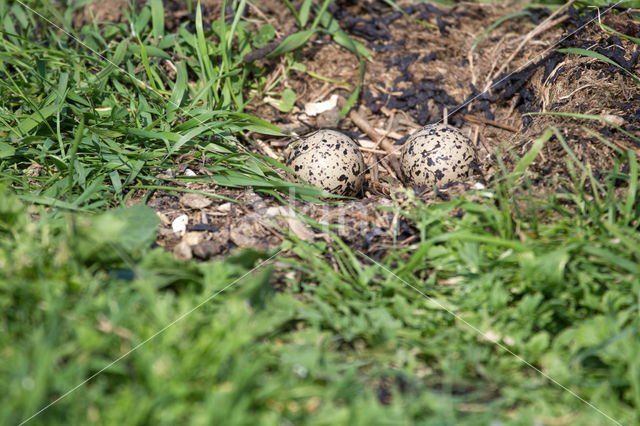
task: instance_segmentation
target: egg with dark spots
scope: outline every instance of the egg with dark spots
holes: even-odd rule
[[[452,182],[463,181],[468,177],[475,160],[475,151],[469,139],[456,128],[448,125],[440,124],[433,124],[424,127],[409,137],[403,146],[400,157],[400,166],[405,183],[409,185],[442,186]]]
[[[332,193],[345,196],[355,196],[360,192],[364,179],[365,165],[363,157],[358,145],[352,138],[336,130],[322,129],[304,136],[290,145],[287,150],[285,161],[286,165],[296,172],[298,177],[311,184]]]

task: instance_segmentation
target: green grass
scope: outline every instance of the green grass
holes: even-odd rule
[[[238,0],[233,19],[205,26],[199,17],[194,35],[182,27],[175,35],[164,32],[161,1],[152,1],[128,22],[101,28],[90,24],[77,35],[105,60],[16,3],[0,1],[0,389],[0,424],[17,424],[34,416],[29,424],[497,424],[566,423],[572,424],[640,423],[640,390],[638,308],[640,261],[638,165],[634,152],[617,149],[615,166],[596,178],[588,165],[579,162],[559,129],[551,128],[536,141],[511,171],[506,169],[490,188],[443,203],[427,205],[411,198],[399,215],[414,224],[418,239],[409,246],[391,249],[383,259],[371,259],[334,237],[331,243],[300,241],[292,234],[278,252],[243,251],[222,260],[200,263],[179,261],[162,248],[152,248],[159,222],[153,211],[143,206],[119,208],[138,189],[165,188],[170,184],[154,176],[175,165],[177,156],[192,151],[198,165],[204,158],[211,177],[188,178],[279,194],[294,188],[300,197],[313,200],[322,195],[318,190],[284,181],[272,170],[278,164],[244,149],[247,131],[277,133],[278,129],[243,112],[251,97],[278,96],[265,86],[263,70],[241,62],[244,54],[273,40],[273,28],[250,34],[239,12],[247,3]],[[368,59],[363,47],[346,41],[330,15],[321,12],[327,3],[305,1],[290,7],[302,30],[279,47],[290,67],[297,67],[296,49],[316,32],[328,32],[358,55],[362,69]],[[531,180],[530,166],[547,143],[559,143],[566,151],[568,178],[561,182],[564,192],[540,194]],[[70,12],[59,12],[46,1],[36,9],[70,32]],[[160,62],[173,55],[191,58],[177,63],[174,79]],[[568,117],[600,122],[600,117],[572,114]]]
[[[1,1],[0,20],[4,24],[0,33],[0,168],[0,178],[29,202],[73,210],[94,210],[123,203],[140,187],[163,184],[155,176],[164,169],[176,167],[174,158],[193,151],[193,163],[197,165],[206,159],[212,182],[236,187],[253,186],[266,193],[288,192],[292,187],[302,199],[318,199],[320,191],[283,181],[273,170],[274,163],[261,156],[248,152],[240,142],[248,131],[273,135],[282,135],[277,127],[243,112],[247,102],[263,96],[265,69],[242,61],[243,56],[252,50],[264,46],[274,38],[274,30],[267,23],[257,34],[248,30],[247,23],[238,19],[244,3],[239,5],[233,22],[217,20],[208,28],[204,28],[201,14],[197,12],[194,35],[184,24],[175,34],[164,34],[162,2],[153,0],[128,22],[110,25],[102,30],[96,25],[87,25],[77,31],[71,27],[70,15],[59,16],[16,3]],[[278,54],[285,54],[300,45],[291,45],[285,39]],[[40,172],[38,176],[28,175],[35,166]]]

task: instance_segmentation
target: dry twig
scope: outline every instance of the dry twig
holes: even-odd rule
[[[398,154],[394,145],[382,135],[380,135],[366,119],[356,111],[352,110],[349,115],[349,117],[354,123],[359,128],[377,145],[383,148],[390,157],[389,160],[391,167],[397,176],[400,176],[400,168],[397,159],[393,156]]]
[[[494,120],[485,119],[483,118],[470,115],[461,115],[464,120],[471,123],[480,124],[484,124],[510,131],[516,133],[518,132],[518,129],[512,126],[494,121]]]

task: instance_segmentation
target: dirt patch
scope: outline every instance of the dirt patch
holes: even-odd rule
[[[77,10],[74,14],[73,21],[74,25],[78,28],[84,25],[95,23],[98,24],[105,24],[125,21],[127,17],[139,11],[147,2],[142,0],[136,0],[132,2],[128,0],[96,0]],[[188,2],[175,0],[165,0],[163,3],[165,11],[165,26],[168,31],[175,31],[183,23],[187,23],[187,27],[190,31],[195,32],[195,4],[191,10],[187,5]],[[200,0],[202,8],[203,23],[209,23],[218,18],[220,11],[220,2],[215,0]],[[132,4],[135,10],[130,10]]]
[[[440,121],[446,116],[450,123],[461,128],[474,142],[480,158],[480,168],[485,180],[494,175],[494,155],[496,150],[519,149],[536,137],[551,123],[568,124],[567,119],[528,116],[532,112],[573,112],[603,115],[625,125],[626,130],[637,133],[639,118],[636,111],[640,107],[638,86],[617,68],[592,59],[557,53],[554,49],[572,47],[588,48],[601,53],[636,73],[638,69],[638,45],[618,37],[607,35],[593,22],[584,26],[594,15],[579,15],[572,8],[552,18],[556,23],[518,49],[525,36],[549,17],[551,11],[533,8],[528,16],[509,21],[492,32],[473,49],[474,43],[482,31],[500,18],[518,10],[519,5],[476,5],[466,4],[445,9],[426,4],[402,6],[408,17],[377,2],[360,2],[356,5],[334,8],[334,14],[346,21],[345,29],[374,52],[374,60],[368,64],[359,113],[380,133],[395,136],[394,144],[399,145],[406,136],[422,125]],[[300,132],[335,123],[335,109],[326,116],[308,117],[304,112],[304,105],[325,100],[334,92],[345,99],[349,92],[335,84],[308,76],[312,73],[354,85],[357,81],[357,61],[351,53],[331,42],[327,36],[316,41],[316,45],[305,50],[299,57],[310,73],[292,73],[281,85],[296,90],[299,110],[285,116],[264,105],[255,109],[256,113]],[[611,166],[611,153],[592,135],[589,140],[596,155],[594,166],[605,169]],[[636,24],[619,14],[604,15],[604,22],[632,34],[636,32]],[[340,123],[341,128],[364,140],[368,136],[348,118]],[[434,24],[437,28],[425,27],[424,21]],[[369,155],[369,162],[381,157]]]
[[[178,257],[185,259],[197,258],[203,260],[224,256],[238,248],[248,248],[265,251],[278,247],[286,235],[309,242],[316,241],[331,242],[330,233],[336,234],[353,249],[363,251],[375,258],[381,258],[390,247],[415,240],[415,229],[397,214],[389,210],[379,210],[383,206],[390,206],[394,203],[385,197],[371,197],[361,200],[355,200],[334,205],[293,202],[291,206],[285,207],[269,197],[264,197],[251,190],[236,190],[200,184],[188,184],[190,190],[199,190],[226,196],[236,201],[215,200],[202,194],[157,192],[149,200],[147,204],[158,212],[162,222],[157,244],[173,251]],[[300,219],[300,213],[310,220],[305,222]]]
[[[339,234],[353,247],[378,256],[388,248],[412,237],[410,224],[401,224],[398,217],[374,207],[396,203],[390,199],[403,190],[389,157],[381,153],[372,135],[381,135],[391,149],[399,148],[408,135],[425,124],[446,120],[471,138],[477,153],[479,167],[468,181],[435,192],[426,188],[414,188],[420,198],[437,201],[491,180],[497,174],[496,153],[510,151],[515,156],[505,158],[508,165],[516,161],[548,126],[556,126],[567,141],[566,148],[556,138],[551,140],[533,165],[534,184],[542,190],[555,189],[568,174],[565,161],[570,151],[597,175],[613,166],[615,151],[601,140],[602,136],[619,148],[640,150],[636,141],[608,124],[581,119],[529,114],[535,112],[595,114],[640,137],[640,87],[620,68],[592,58],[557,52],[559,48],[583,48],[602,54],[632,74],[639,75],[640,46],[598,26],[598,21],[625,35],[638,38],[640,27],[624,10],[596,11],[580,14],[572,7],[553,14],[548,9],[528,9],[528,14],[507,21],[476,43],[483,31],[499,19],[522,9],[520,4],[459,4],[448,8],[424,3],[398,2],[401,12],[380,1],[361,1],[335,1],[329,9],[345,31],[372,52],[357,109],[359,121],[352,116],[339,121],[340,108],[358,82],[358,60],[351,52],[335,43],[328,34],[319,34],[295,56],[295,61],[304,65],[305,71],[288,70],[286,59],[256,59],[254,65],[273,70],[266,79],[279,82],[273,90],[293,89],[298,97],[293,111],[283,115],[266,95],[249,107],[249,112],[276,124],[294,136],[321,127],[337,127],[356,138],[365,150],[365,161],[371,166],[365,177],[367,183],[360,199],[338,206],[295,206],[317,222],[341,223]],[[239,205],[218,201],[204,207],[189,207],[180,196],[156,193],[148,203],[162,215],[164,224],[159,243],[182,257],[210,258],[227,253],[236,247],[271,248],[279,245],[285,232],[293,232],[298,238],[316,240],[327,238],[325,231],[290,219],[276,200],[248,191],[192,184],[188,187],[240,200]],[[274,26],[278,36],[284,36],[296,27],[284,3],[271,0],[250,5],[245,16],[257,30],[262,22]],[[286,140],[256,136],[252,150],[281,159]],[[169,1],[168,20],[177,24],[193,18]],[[335,106],[320,114],[310,114],[309,105],[334,100]],[[184,215],[188,218],[187,228],[176,232],[172,226],[177,218]],[[213,20],[219,13],[213,4],[206,17]]]

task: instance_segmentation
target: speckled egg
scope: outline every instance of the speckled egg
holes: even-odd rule
[[[334,130],[322,129],[307,135],[290,145],[287,151],[286,164],[301,178],[311,184],[338,195],[353,196],[359,192],[363,184],[365,167],[364,159],[357,143],[347,135]]]
[[[404,177],[405,183],[410,185],[441,186],[451,182],[463,180],[468,177],[471,166],[475,159],[474,150],[469,139],[456,128],[448,125],[440,124],[433,124],[424,127],[409,137],[403,147],[400,156],[400,166]]]

